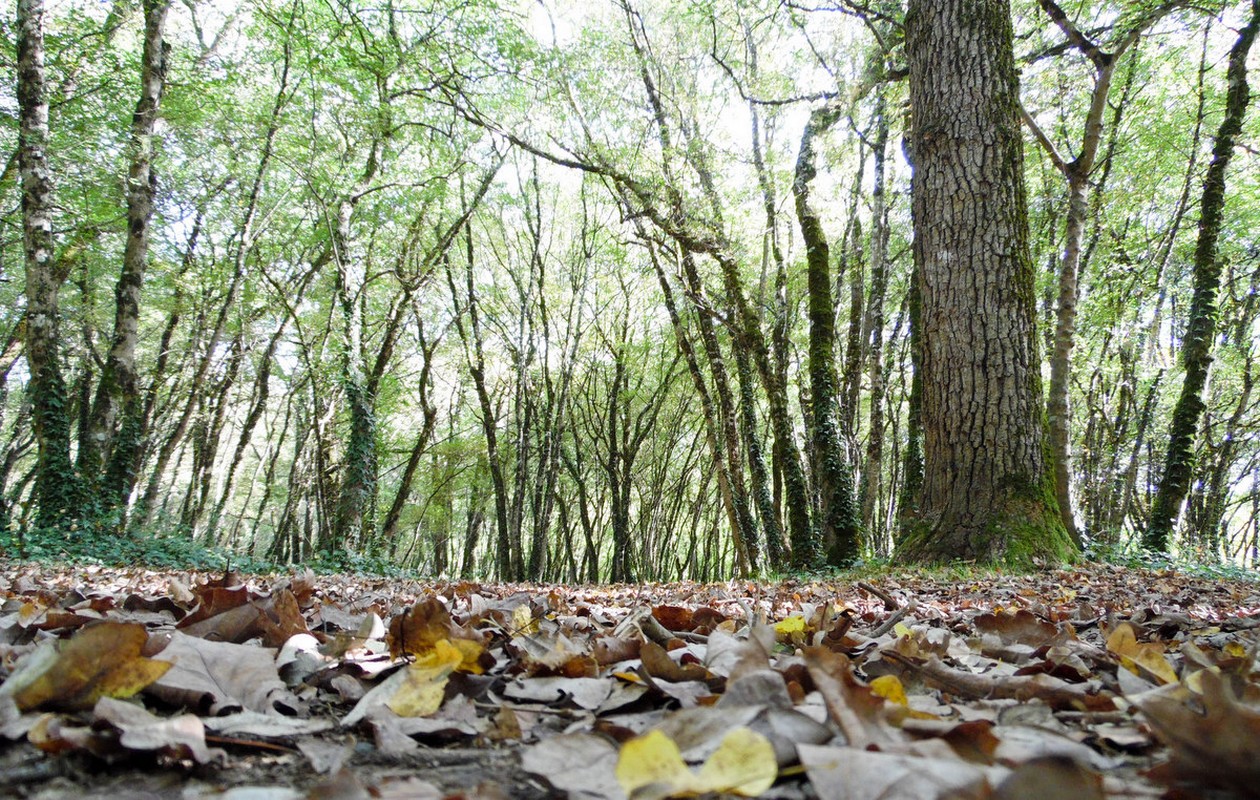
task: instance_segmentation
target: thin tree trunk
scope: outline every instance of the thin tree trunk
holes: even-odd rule
[[[26,322],[26,355],[30,368],[33,428],[37,444],[34,494],[38,502],[37,524],[49,529],[79,513],[79,480],[70,461],[70,401],[60,365],[59,298],[60,282],[54,272],[54,252],[52,175],[48,162],[49,129],[44,66],[43,0],[17,0],[17,95],[19,110],[19,136],[18,159],[22,185],[23,252],[25,268]]]
[[[821,539],[826,548],[826,554],[813,553],[810,540],[793,539],[793,563],[799,567],[809,566],[818,555],[824,555],[831,565],[844,565],[856,559],[860,551],[860,527],[854,498],[852,473],[840,434],[836,375],[834,362],[835,318],[831,292],[830,249],[820,219],[810,205],[810,183],[816,175],[814,140],[832,126],[841,114],[839,105],[828,105],[812,112],[802,137],[793,184],[797,215],[805,244],[808,275],[810,335],[809,342],[809,373],[812,404],[812,450],[815,478],[821,505]]]
[[[720,360],[715,364],[710,353],[710,368],[713,372],[716,392],[721,393],[724,383],[728,397],[722,401],[721,420],[701,370],[695,349],[679,313],[672,289],[655,251],[649,248],[649,256],[659,283],[678,347],[683,356],[694,388],[700,400],[702,418],[713,465],[717,474],[719,493],[726,511],[733,535],[745,539],[756,534],[748,503],[735,441],[727,424],[728,418],[726,411],[730,404],[729,385],[725,383],[725,369]],[[722,368],[723,383],[718,382],[716,368]],[[709,352],[709,343],[705,341],[705,349]],[[640,230],[641,237],[646,235]]]
[[[1071,487],[1071,412],[1070,407],[1071,353],[1075,345],[1076,312],[1080,296],[1079,275],[1082,264],[1082,243],[1090,206],[1089,181],[1099,150],[1114,71],[1121,57],[1137,40],[1145,26],[1151,24],[1175,4],[1167,4],[1163,11],[1143,19],[1143,23],[1127,30],[1112,52],[1107,52],[1078,29],[1055,0],[1040,0],[1041,7],[1066,36],[1069,43],[1091,61],[1094,68],[1094,83],[1078,156],[1070,162],[1061,157],[1054,146],[1029,115],[1025,114],[1025,120],[1057,169],[1067,181],[1068,197],[1064,243],[1059,273],[1058,293],[1047,399],[1048,430],[1055,457],[1054,468],[1056,497],[1065,529],[1079,546],[1082,540],[1076,524]]]
[[[874,181],[872,196],[871,267],[871,284],[863,327],[867,343],[867,369],[869,381],[869,427],[861,499],[861,524],[872,547],[884,534],[880,517],[876,512],[880,504],[883,482],[884,408],[885,383],[883,369],[884,309],[888,271],[888,233],[885,189],[887,150],[889,126],[886,114],[884,92],[881,87],[876,99],[875,114],[876,135],[872,144]]]
[[[1143,537],[1143,547],[1159,552],[1167,552],[1170,538],[1187,492],[1194,464],[1194,435],[1204,410],[1203,395],[1212,358],[1216,327],[1215,319],[1221,270],[1217,247],[1226,199],[1225,177],[1250,99],[1245,60],[1260,27],[1260,0],[1252,0],[1250,18],[1230,52],[1227,73],[1228,87],[1225,114],[1217,133],[1211,162],[1204,180],[1198,235],[1193,262],[1194,291],[1181,356],[1186,375],[1174,410],[1169,444],[1165,455],[1164,468],[1151,513],[1151,522]]]
[[[150,225],[158,180],[153,168],[154,134],[165,84],[167,47],[163,37],[169,0],[144,0],[145,31],[141,63],[141,95],[133,114],[126,196],[128,226],[122,268],[115,290],[116,308],[112,343],[93,401],[87,438],[80,442],[78,469],[93,482],[101,512],[123,507],[135,478],[137,456],[144,434],[142,427],[143,406],[136,361],[142,288],[148,263]]]
[[[426,341],[421,324],[419,331],[419,340],[423,363],[418,381],[421,393],[422,423],[400,478],[398,490],[381,526],[380,541],[391,546],[396,542],[398,524],[403,510],[411,494],[412,485],[421,460],[431,441],[436,426],[438,409],[432,404],[429,395],[433,362],[433,353],[441,337],[430,346]]]
[[[498,417],[491,398],[485,375],[485,363],[480,314],[475,285],[475,269],[473,240],[471,230],[466,228],[464,232],[466,257],[465,308],[460,308],[459,295],[449,261],[445,260],[448,283],[456,309],[456,326],[464,345],[469,372],[472,377],[479,404],[482,430],[486,440],[487,459],[492,483],[495,514],[496,552],[496,573],[501,580],[510,580],[512,569],[508,507],[508,491],[503,470],[501,453],[498,444]],[[462,318],[465,313],[468,317],[468,326],[464,325]]]

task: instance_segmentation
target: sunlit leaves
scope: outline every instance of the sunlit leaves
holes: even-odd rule
[[[725,736],[718,747],[696,772],[692,772],[683,760],[677,744],[661,731],[651,731],[622,745],[616,769],[617,779],[628,796],[642,800],[647,798],[688,797],[713,792],[724,792],[753,798],[773,785],[777,773],[777,764],[772,746],[765,737],[744,727],[736,727]]]

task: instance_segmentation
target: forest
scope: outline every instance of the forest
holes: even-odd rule
[[[1260,322],[1260,134],[1247,83],[1260,2],[1123,0],[901,3],[884,0],[378,0],[20,0],[1,26],[4,165],[0,192],[0,553],[116,557],[214,550],[246,563],[392,566],[431,576],[560,582],[715,580],[883,560],[1033,563],[1091,553],[1149,553],[1253,567],[1260,558],[1260,395],[1254,389]]]

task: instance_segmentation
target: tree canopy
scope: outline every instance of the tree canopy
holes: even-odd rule
[[[922,158],[952,134],[915,90],[920,5],[885,2],[386,0],[243,0],[232,2],[21,0],[3,36],[6,167],[0,175],[0,548],[17,554],[160,555],[201,545],[264,561],[392,564],[436,575],[567,581],[713,579],[889,557],[924,535],[947,537],[961,523],[940,510],[946,471],[957,486],[1013,487],[939,448],[940,420],[978,411],[940,408],[937,365],[972,355],[937,350],[941,326],[980,326],[974,307],[925,290],[922,219],[960,200],[921,194]],[[931,553],[1029,563],[1036,553],[1147,548],[1252,564],[1260,557],[1260,398],[1253,392],[1260,327],[1260,180],[1246,69],[1257,3],[1015,1],[981,4],[1005,24],[1012,82],[998,140],[1024,153],[972,194],[979,206],[1020,185],[1026,236],[981,223],[975,232],[989,253],[1021,256],[1020,279],[1002,286],[1027,313],[1027,348],[1011,359],[980,357],[969,381],[1026,383],[1036,480],[1018,489],[1045,507],[1053,548]],[[988,448],[1015,447],[999,402]]]

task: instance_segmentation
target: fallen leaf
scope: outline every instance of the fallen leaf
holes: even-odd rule
[[[805,648],[804,655],[810,676],[822,694],[830,714],[851,746],[858,747],[897,741],[899,737],[890,722],[884,699],[854,677],[849,658],[822,647]]]
[[[142,657],[141,653],[148,636],[143,626],[133,623],[104,622],[80,629],[69,640],[39,648],[22,662],[0,689],[11,696],[19,709],[52,708],[70,710],[92,708],[101,697],[130,697],[160,678],[171,668],[170,664]]]
[[[1120,657],[1122,666],[1141,677],[1153,676],[1160,684],[1177,683],[1177,675],[1175,670],[1165,657],[1163,645],[1155,642],[1141,644],[1137,641],[1135,628],[1130,623],[1122,622],[1108,635],[1106,644],[1108,651]]]
[[[441,705],[449,676],[463,661],[463,654],[446,640],[438,640],[431,650],[403,669],[404,677],[386,704],[394,712],[405,717],[427,716],[436,712]]]
[[[1170,767],[1177,776],[1230,787],[1249,795],[1260,785],[1260,760],[1257,756],[1257,744],[1260,740],[1260,708],[1241,702],[1222,675],[1205,670],[1198,674],[1203,695],[1196,695],[1183,686],[1171,685],[1130,699],[1147,719],[1156,736],[1170,747],[1171,755]]]
[[[206,746],[203,722],[195,715],[185,714],[163,719],[154,715],[139,705],[103,696],[97,703],[93,712],[96,719],[109,724],[120,731],[120,744],[128,750],[161,751],[178,758],[192,758],[196,763],[204,764],[221,755],[221,751],[213,751]]]
[[[635,798],[688,796],[709,793],[726,793],[755,798],[774,783],[778,770],[773,745],[762,735],[742,726],[733,729],[724,737],[716,750],[694,773],[688,768],[675,741],[657,729],[628,741],[622,745],[616,768],[617,779],[626,794]]]
[[[223,716],[210,716],[203,720],[205,727],[219,734],[227,736],[243,735],[273,738],[283,738],[309,735],[323,732],[335,728],[335,722],[327,719],[308,719],[271,713],[263,713],[245,710]]]
[[[261,647],[203,640],[188,636],[177,631],[159,655],[160,660],[173,663],[169,671],[146,689],[146,693],[177,707],[181,706],[198,709],[202,713],[214,715],[243,708],[259,712],[273,712],[284,709],[293,710],[301,705],[279,678],[274,661],[275,651]]]
[[[994,794],[994,800],[1059,800],[1068,796],[1074,800],[1106,800],[1101,776],[1069,758],[1057,757],[1047,757],[1021,764],[1004,780],[999,784]]]
[[[851,747],[833,747],[802,745],[797,748],[808,778],[822,800],[990,800],[994,784],[1007,776],[1004,768],[980,767],[960,760],[922,757],[872,751]]]
[[[574,800],[625,800],[626,796],[615,774],[619,751],[609,740],[601,736],[584,733],[557,735],[526,749],[522,754],[521,761],[524,770],[547,781],[550,785]],[[581,765],[581,769],[574,769],[575,765]]]

